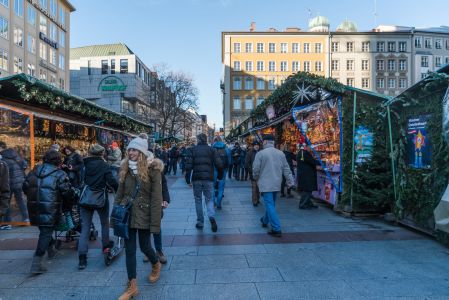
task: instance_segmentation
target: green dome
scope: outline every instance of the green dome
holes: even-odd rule
[[[314,18],[312,18],[309,22],[309,30],[314,31],[314,29],[317,30],[321,30],[330,28],[329,27],[329,19],[323,16],[318,16]]]
[[[348,20],[344,20],[337,28],[337,31],[346,32],[357,32],[357,25],[353,22]]]

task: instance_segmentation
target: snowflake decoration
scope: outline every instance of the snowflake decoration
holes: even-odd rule
[[[301,88],[298,84],[297,87],[298,88],[297,90],[293,92],[294,97],[293,100],[293,104],[297,103],[299,100],[301,104],[304,103],[304,99],[305,100],[309,102],[311,101],[311,98],[309,98],[313,95],[313,91],[309,90],[311,89],[311,86],[309,86],[305,87],[304,81]]]

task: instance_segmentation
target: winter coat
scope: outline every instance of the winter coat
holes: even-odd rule
[[[244,168],[245,166],[245,164],[247,152],[245,149],[241,149],[240,156],[240,166]]]
[[[9,173],[8,166],[5,162],[1,160],[1,155],[0,158],[0,218],[5,215],[9,207],[10,192],[9,179]]]
[[[169,157],[170,159],[177,160],[179,156],[179,152],[177,148],[178,147],[172,147],[169,152]]]
[[[113,149],[107,157],[108,164],[112,167],[119,168],[122,160],[122,153],[119,147],[115,148],[117,149]]]
[[[293,161],[297,161],[296,160],[295,154],[290,151],[283,151],[283,153],[284,153],[288,164],[292,172],[293,172],[294,168],[294,166]]]
[[[92,156],[84,159],[85,173],[84,183],[94,190],[100,190],[105,189],[106,185],[114,189],[114,191],[117,191],[118,183],[114,176],[113,176],[109,166],[106,162],[102,157],[98,157]]]
[[[254,161],[256,154],[261,150],[257,150],[257,152],[254,148],[249,150],[245,158],[245,168],[249,170],[250,178],[250,180],[254,181],[253,171],[252,170]]]
[[[82,184],[83,182],[81,174],[83,170],[84,166],[83,159],[78,153],[75,152],[65,157],[63,164],[67,166],[63,169],[66,172],[73,187],[79,188]],[[71,170],[67,167],[72,166]]]
[[[304,150],[300,150],[297,155],[297,173],[298,189],[299,191],[310,192],[317,190],[317,172],[316,168],[320,163],[316,160],[313,157],[308,151]]]
[[[240,157],[242,149],[239,147],[234,147],[231,152],[232,159],[232,163],[235,165],[239,165],[240,163]]]
[[[168,155],[167,151],[163,150],[164,151],[161,151],[160,159],[162,160],[164,164],[167,164],[168,162]]]
[[[193,171],[192,177],[192,181],[206,180],[210,181],[214,181],[214,168],[216,168],[218,173],[217,177],[220,181],[223,177],[223,164],[216,150],[208,145],[206,142],[202,141],[195,146],[189,149],[189,153],[188,157],[186,161],[186,168],[187,172]]]
[[[23,183],[25,179],[25,169],[27,168],[27,164],[25,160],[19,156],[17,152],[13,149],[9,148],[9,149],[4,150],[0,153],[4,162],[8,165],[9,173],[9,184],[11,190],[21,189]]]
[[[287,161],[283,152],[277,149],[271,144],[265,145],[263,150],[259,151],[255,156],[253,164],[253,177],[257,182],[260,192],[277,192],[281,190],[282,174],[286,178],[288,187],[294,185],[294,182],[291,171],[288,165]]]
[[[38,226],[54,226],[58,224],[61,216],[63,202],[71,202],[75,199],[74,191],[70,183],[70,181],[66,173],[54,165],[44,163],[36,166],[34,170],[29,173],[23,185],[23,190],[28,199],[27,204],[31,225]]]
[[[226,144],[222,142],[216,142],[213,144],[213,148],[216,149],[217,152],[222,162],[224,170],[227,170],[229,166],[231,163],[231,154],[227,147],[226,148]]]
[[[163,201],[170,203],[170,195],[169,193],[167,181],[164,172],[161,172],[162,184],[162,197]]]
[[[149,166],[149,178],[148,182],[141,182],[139,190],[132,204],[130,216],[130,228],[137,229],[149,230],[153,233],[160,233],[162,198],[162,181],[161,174],[164,168],[162,161],[158,159],[154,159]],[[137,187],[138,177],[133,174],[131,170],[129,170],[125,177],[124,182],[120,182],[116,196],[115,203],[125,205],[131,200]]]

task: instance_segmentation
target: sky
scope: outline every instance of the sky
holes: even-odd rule
[[[223,74],[223,67],[221,61],[221,31],[248,31],[251,22],[256,22],[256,30],[265,30],[271,27],[282,30],[288,27],[297,27],[307,30],[309,16],[322,15],[328,17],[333,31],[343,21],[347,19],[355,22],[360,30],[369,30],[381,24],[423,27],[449,25],[447,14],[449,7],[449,0],[343,0],[335,1],[325,0],[69,0],[77,9],[71,16],[71,47],[121,42],[126,44],[148,67],[164,62],[174,70],[180,70],[192,75],[199,90],[200,105],[199,114],[207,114],[209,125],[215,124],[217,131],[222,125],[222,97],[219,84]],[[377,4],[377,24],[374,15],[375,1]]]

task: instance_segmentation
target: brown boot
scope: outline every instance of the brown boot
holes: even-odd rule
[[[133,280],[128,281],[128,285],[126,290],[125,291],[119,298],[119,300],[128,300],[138,295],[137,280],[135,279],[131,279]]]
[[[150,283],[154,283],[159,280],[160,276],[161,268],[161,263],[158,261],[157,263],[152,265],[152,270],[149,276],[149,279]]]

